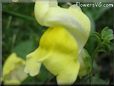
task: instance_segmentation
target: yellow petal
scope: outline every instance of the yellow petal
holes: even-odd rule
[[[70,85],[74,83],[77,78],[80,66],[78,62],[76,63],[71,62],[73,63],[69,65],[70,64],[65,65],[67,66],[66,69],[61,72],[57,75],[57,84],[60,85]]]
[[[15,53],[12,53],[5,62],[3,69],[3,75],[6,75],[13,70],[14,70],[15,66],[14,64],[19,64],[17,63],[24,64],[24,59],[23,61],[20,57],[19,59]]]
[[[80,8],[74,5],[69,7],[68,9],[66,8],[62,8],[58,6],[56,5],[58,4],[53,4],[56,6],[50,6],[50,4],[48,3],[44,4],[46,3],[43,3],[47,1],[43,0],[39,2],[43,2],[42,3],[42,5],[38,2],[40,1],[36,1],[35,6],[35,15],[36,19],[41,25],[51,27],[58,26],[62,26],[66,28],[75,38],[80,48],[79,52],[81,51],[85,44],[88,38],[90,30],[90,21],[86,15],[82,12]],[[51,0],[46,0],[49,2],[51,2]],[[48,6],[46,9],[45,6],[48,5]],[[40,11],[40,10],[44,12],[43,13],[41,12]],[[43,16],[44,15],[46,16]]]
[[[37,0],[36,3],[34,10],[35,8],[35,16],[37,16],[38,20],[36,21],[40,21],[39,22],[41,25],[44,21],[44,18],[46,15],[50,7],[54,7],[57,6],[57,0]],[[36,13],[36,11],[37,11],[37,12]],[[40,23],[40,22],[41,22],[42,23]]]
[[[65,53],[70,54],[75,54],[76,55],[79,48],[78,47],[77,43],[74,38],[64,27],[56,26],[51,28],[50,28],[45,32],[44,33],[41,38],[40,40],[40,44],[39,42],[40,47],[44,49],[49,52],[51,50],[55,50],[56,51]]]
[[[40,69],[36,67],[39,65],[38,63],[42,64],[41,63],[45,65],[45,66],[50,72],[56,76],[57,76],[57,80],[58,84],[65,84],[69,83],[69,84],[73,83],[76,79],[79,71],[78,52],[79,49],[77,43],[74,38],[65,28],[58,26],[56,27],[48,28],[48,30],[46,30],[40,40],[39,46],[40,47],[28,55],[27,56],[26,67],[26,72],[30,73],[30,75],[34,75],[38,74],[38,70]]]
[[[26,65],[24,70],[25,72],[31,74],[29,75],[34,76],[38,74],[39,74],[41,65],[43,61],[47,58],[48,58],[48,54],[49,55],[47,51],[46,50],[39,47],[39,48],[34,51],[28,55],[27,56],[26,61]]]
[[[5,62],[5,63],[3,67],[3,78],[4,84],[21,84],[22,81],[27,78],[27,75],[24,71],[24,67],[25,63],[24,60],[17,56],[16,53],[12,53]]]
[[[53,51],[49,57],[48,59],[47,57],[46,61],[45,59],[43,63],[44,65],[51,73],[55,75],[57,79],[57,83],[61,85],[64,84],[73,84],[76,79],[78,75],[79,69],[79,64],[78,60],[74,59],[71,58],[77,58],[75,56],[77,55],[71,55],[67,53],[63,53],[55,51]]]
[[[38,74],[39,74],[40,70],[41,63],[39,63],[35,61],[29,60],[29,58],[26,62],[26,66],[24,70],[24,72],[28,73],[32,76],[34,76]]]

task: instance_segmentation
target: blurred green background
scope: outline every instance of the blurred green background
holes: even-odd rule
[[[2,45],[3,65],[7,58],[12,52],[16,52],[18,55],[24,59],[26,58],[26,55],[38,47],[39,40],[41,36],[46,29],[46,27],[40,26],[37,22],[34,17],[34,3],[3,3],[2,6]],[[114,82],[114,78],[113,80],[114,74],[114,58],[113,52],[114,50],[114,40],[108,40],[111,42],[104,45],[101,43],[97,43],[99,38],[101,42],[104,40],[100,38],[101,36],[101,31],[102,31],[104,27],[108,27],[108,28],[113,30],[114,28],[114,7],[112,8],[97,7],[91,8],[93,7],[89,7],[87,8],[82,8],[82,9],[90,19],[91,21],[91,34],[85,47],[88,51],[91,56],[93,68],[92,73],[86,76],[81,79],[78,78],[74,84],[113,84]],[[42,66],[41,71],[39,75],[35,77],[30,77],[30,76],[21,84],[56,84],[56,82],[55,77],[46,70],[44,66]],[[60,7],[61,6],[67,7],[67,4],[63,3],[60,3]],[[108,35],[111,34],[110,32]]]

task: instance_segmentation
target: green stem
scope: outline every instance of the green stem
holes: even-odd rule
[[[6,27],[7,30],[8,28],[9,30],[10,26],[12,20],[12,16],[9,16],[8,21]]]
[[[90,75],[91,76],[90,81],[91,82],[93,76],[93,68],[94,70],[93,65],[94,61],[99,50],[102,44],[99,42],[98,42],[97,46],[93,52],[91,58],[92,56],[92,71]],[[92,84],[93,83],[91,83],[91,84]]]
[[[28,20],[33,21],[35,19],[30,16],[28,16],[15,12],[4,9],[3,12],[7,13],[11,15],[15,16]]]

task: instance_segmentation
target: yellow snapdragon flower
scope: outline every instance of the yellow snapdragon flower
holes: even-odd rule
[[[25,61],[16,55],[16,53],[12,53],[7,59],[4,64],[3,69],[3,78],[2,79],[5,85],[20,85],[22,81],[26,79],[27,78],[27,74],[24,72]]]
[[[41,38],[40,40],[39,47],[34,51],[28,55],[27,56],[26,63],[25,72],[31,74],[29,75],[33,76],[37,75],[40,71],[41,64],[45,64],[44,65],[52,74],[56,76],[57,82],[59,84],[73,84],[77,77],[79,72],[80,67],[80,63],[79,58],[85,44],[88,38],[90,30],[90,22],[87,16],[82,12],[80,8],[74,5],[70,6],[68,9],[59,7],[57,3],[57,0],[39,0],[35,2],[35,17],[39,24],[49,27],[44,33]]]

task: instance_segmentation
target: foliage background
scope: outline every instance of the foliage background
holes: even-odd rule
[[[18,55],[24,59],[25,59],[26,55],[38,47],[38,43],[41,36],[46,29],[46,27],[40,26],[36,21],[34,17],[34,3],[3,3],[2,6],[2,30],[3,31],[2,38],[2,53],[3,57],[2,59],[3,65],[7,58],[12,52],[16,52]],[[98,8],[100,7],[96,8],[88,7],[90,8],[82,8],[83,11],[88,15],[91,20],[92,25],[91,30],[92,28],[91,34],[85,47],[88,51],[91,57],[92,61],[92,72],[88,75],[83,77],[82,79],[78,78],[74,84],[114,84],[114,54],[113,56],[114,48],[114,40],[111,39],[109,43],[102,44],[103,40],[101,36],[101,31],[102,33],[103,28],[107,26],[108,29],[112,29],[114,32],[114,7],[112,8],[102,8],[104,7]],[[55,77],[46,70],[44,66],[42,66],[41,71],[39,75],[35,77],[31,77],[29,76],[26,80],[21,83],[23,84],[56,84],[56,82]],[[67,4],[63,3],[60,3],[60,7],[61,6],[67,7]],[[108,35],[106,35],[106,37],[111,34],[114,34],[112,33],[108,33]],[[100,42],[100,43],[98,42],[99,40]]]

